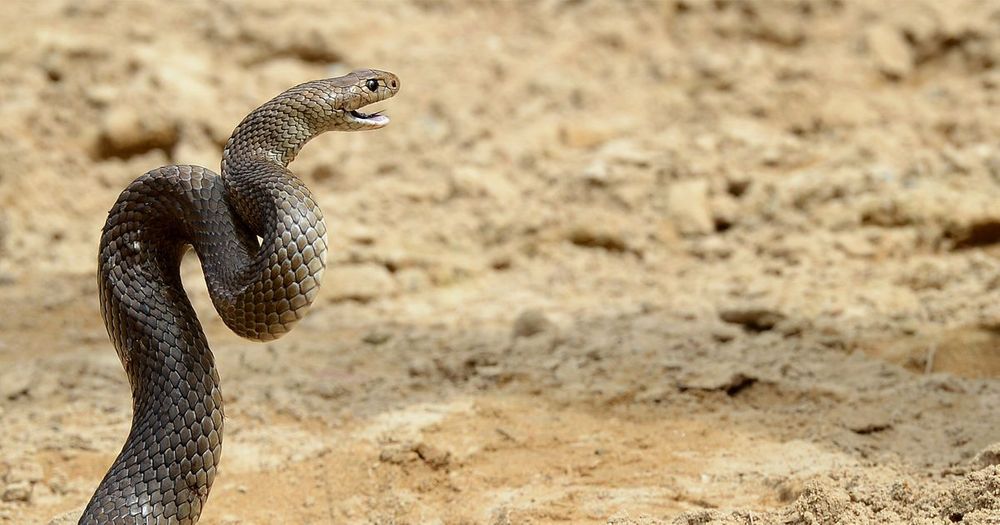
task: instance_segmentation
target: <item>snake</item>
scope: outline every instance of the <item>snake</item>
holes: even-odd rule
[[[227,327],[240,336],[257,341],[271,341],[290,331],[315,300],[326,264],[327,230],[319,207],[306,185],[287,168],[307,141],[326,131],[358,131],[382,128],[390,121],[382,112],[364,113],[360,109],[396,95],[400,87],[399,77],[386,71],[363,69],[342,76],[306,82],[286,90],[248,114],[235,129],[223,148],[220,174],[194,165],[170,165],[149,171],[128,184],[111,209],[101,235],[98,258],[99,297],[102,317],[127,377],[132,392],[132,420],[127,440],[86,506],[79,524],[195,524],[203,511],[221,461],[224,416],[219,374],[201,324],[181,283],[180,261],[191,247],[200,261],[212,302]]]

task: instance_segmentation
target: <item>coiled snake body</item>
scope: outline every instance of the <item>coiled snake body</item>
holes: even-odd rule
[[[80,524],[196,523],[205,504],[220,461],[223,424],[223,404],[214,360],[199,322],[180,282],[179,263],[189,245],[194,248],[201,262],[213,303],[225,323],[237,334],[255,340],[272,340],[291,330],[316,296],[325,265],[326,231],[321,212],[303,183],[286,168],[307,141],[328,130],[354,131],[380,128],[389,122],[385,115],[360,113],[359,108],[395,95],[401,85],[395,74],[374,70],[359,70],[345,76],[305,83],[290,89],[250,113],[234,131],[223,152],[221,176],[199,166],[167,166],[143,174],[125,189],[109,213],[100,243],[99,260],[100,297],[103,319],[128,377],[133,397],[133,420],[127,441],[85,509]]]

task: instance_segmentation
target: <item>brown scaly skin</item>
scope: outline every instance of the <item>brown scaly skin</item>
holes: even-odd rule
[[[221,176],[198,166],[165,166],[142,175],[124,190],[109,213],[99,247],[99,287],[103,319],[129,379],[133,400],[133,421],[126,443],[87,506],[80,524],[196,524],[205,504],[220,461],[223,424],[223,403],[214,359],[199,322],[182,288],[178,269],[182,255],[191,246],[199,256],[216,310],[235,333],[253,340],[272,340],[288,332],[303,315],[318,293],[327,247],[323,216],[304,184],[286,168],[306,142],[324,131],[355,131],[380,128],[388,123],[387,117],[356,112],[368,104],[393,97],[401,84],[394,74],[375,70],[359,70],[342,77],[313,81],[291,88],[249,114],[235,130],[223,153]]]

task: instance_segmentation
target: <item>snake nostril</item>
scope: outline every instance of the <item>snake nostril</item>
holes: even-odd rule
[[[397,86],[397,81],[395,80],[391,80],[390,84],[392,88],[396,88]]]

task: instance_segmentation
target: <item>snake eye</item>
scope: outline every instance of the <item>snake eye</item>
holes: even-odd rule
[[[366,81],[365,85],[368,90],[372,92],[374,92],[378,89],[379,85],[379,84],[378,80],[374,79],[370,79]]]

